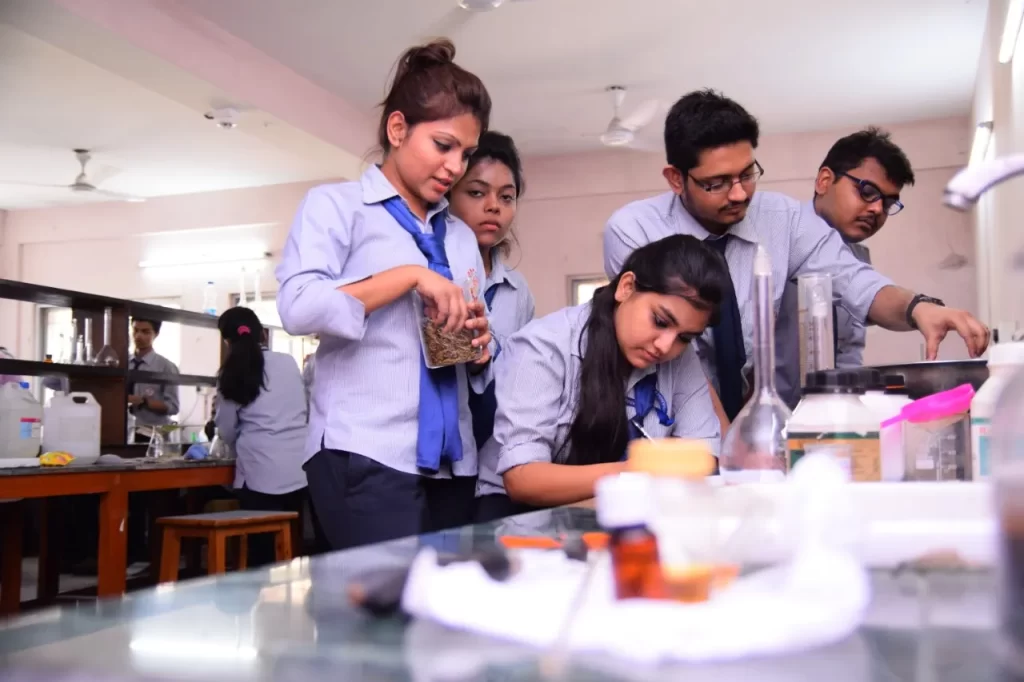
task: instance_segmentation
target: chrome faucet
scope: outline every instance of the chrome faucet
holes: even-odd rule
[[[943,200],[944,204],[958,211],[966,211],[977,202],[981,195],[998,184],[1024,173],[1024,154],[1015,154],[965,167],[950,180],[945,189]]]

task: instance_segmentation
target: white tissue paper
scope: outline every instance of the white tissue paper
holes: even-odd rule
[[[792,653],[840,641],[858,629],[870,600],[869,577],[851,549],[857,532],[850,526],[849,486],[839,466],[825,454],[803,457],[784,485],[792,487],[782,516],[787,535],[794,538],[792,557],[784,563],[742,577],[707,603],[690,605],[667,601],[641,600],[615,601],[609,556],[604,552],[567,639],[572,650],[601,652],[648,663],[667,661],[707,662]],[[587,570],[587,564],[567,559],[562,552],[533,550],[519,552],[521,571],[504,583],[492,581],[477,563],[458,563],[439,568],[434,551],[425,547],[414,561],[403,597],[403,608],[413,616],[459,629],[543,648],[554,644]]]

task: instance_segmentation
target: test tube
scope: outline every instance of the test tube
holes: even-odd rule
[[[801,387],[805,384],[807,373],[835,368],[832,278],[829,274],[814,273],[798,276],[798,306],[799,310]]]

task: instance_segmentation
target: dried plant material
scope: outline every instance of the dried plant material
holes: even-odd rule
[[[429,320],[424,318],[422,328],[425,354],[428,366],[435,367],[440,367],[473,362],[481,357],[483,349],[472,345],[475,335],[473,331],[468,329],[462,329],[450,334]]]

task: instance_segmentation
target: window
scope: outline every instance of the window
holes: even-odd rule
[[[599,275],[591,276],[571,276],[569,279],[569,292],[572,306],[581,305],[590,301],[597,289],[608,284],[609,280],[605,276]]]
[[[272,350],[289,354],[294,358],[301,369],[307,356],[315,352],[318,342],[313,336],[293,336],[284,331],[276,306],[276,293],[264,293],[260,301],[252,300],[248,301],[244,304],[255,312],[261,323],[266,326],[276,327],[270,335],[269,346]],[[234,294],[231,299],[233,305],[239,305],[240,297]]]

